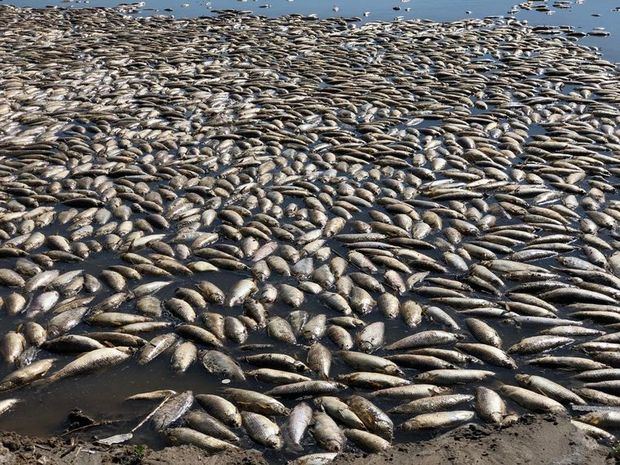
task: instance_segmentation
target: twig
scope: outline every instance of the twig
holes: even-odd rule
[[[96,422],[86,425],[81,426],[67,431],[59,435],[61,437],[80,431],[100,426],[104,426],[109,424],[121,422],[123,420],[102,420],[97,422]]]

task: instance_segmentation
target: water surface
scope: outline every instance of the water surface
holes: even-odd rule
[[[178,18],[209,16],[222,9],[235,9],[248,10],[261,15],[274,17],[289,14],[316,15],[321,18],[337,16],[359,17],[361,21],[369,21],[419,18],[440,21],[452,21],[467,18],[480,18],[488,16],[510,15],[534,25],[569,25],[579,32],[588,33],[599,27],[610,33],[608,37],[586,37],[580,40],[585,45],[599,47],[606,58],[613,62],[620,62],[620,0],[579,0],[570,2],[571,8],[554,7],[555,2],[535,2],[531,4],[546,5],[550,11],[546,12],[524,10],[513,0],[326,0],[250,0],[246,1],[232,0],[146,0],[135,14],[140,16],[161,15],[171,15]],[[0,3],[39,8],[54,6],[65,8],[104,7],[113,7],[126,2],[111,0],[0,0]]]

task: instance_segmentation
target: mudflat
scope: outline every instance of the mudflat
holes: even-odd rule
[[[611,449],[598,444],[573,426],[567,417],[550,415],[525,415],[509,426],[465,425],[445,434],[423,442],[397,444],[393,448],[378,454],[342,453],[331,463],[335,465],[371,464],[376,465],[403,465],[407,464],[428,465],[462,464],[491,465],[513,464],[518,465],[577,465],[581,464],[600,465],[616,463]],[[214,455],[193,446],[175,446],[156,451],[140,446],[119,446],[107,447],[83,441],[67,440],[58,437],[36,438],[9,433],[0,435],[0,463],[8,465],[32,464],[37,463],[95,465],[111,464],[140,465],[171,465],[175,464],[194,465],[259,465],[268,463],[258,450],[230,451]]]

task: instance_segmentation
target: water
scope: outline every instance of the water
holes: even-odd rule
[[[532,25],[569,25],[579,32],[588,33],[596,28],[603,28],[611,34],[607,37],[586,37],[580,40],[585,45],[601,48],[604,57],[613,62],[620,62],[620,10],[620,0],[586,0],[573,2],[570,9],[552,7],[552,2],[533,2],[550,6],[551,14],[535,11],[528,11],[518,8],[512,10],[516,3],[512,0],[405,0],[400,2],[396,0],[258,0],[251,1],[227,0],[198,1],[194,0],[146,0],[143,7],[136,14],[141,16],[160,15],[172,15],[179,18],[187,18],[213,15],[215,10],[228,9],[237,9],[248,10],[261,15],[274,17],[289,14],[316,15],[321,18],[338,16],[349,17],[358,17],[363,21],[423,18],[439,21],[451,21],[469,18],[478,18],[511,14],[521,20],[526,20]],[[36,0],[0,0],[0,3],[40,8],[52,5],[65,8],[100,7],[113,7],[123,3],[115,0],[88,0],[66,1]]]

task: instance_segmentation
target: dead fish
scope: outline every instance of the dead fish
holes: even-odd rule
[[[44,383],[49,384],[65,378],[84,374],[96,370],[113,366],[123,362],[129,358],[131,354],[125,351],[120,350],[117,348],[104,348],[91,351],[80,356],[46,378],[42,379]]]
[[[212,453],[219,452],[227,450],[238,449],[238,447],[223,440],[212,437],[190,428],[180,427],[175,428],[166,429],[165,433],[168,438],[173,444],[180,445],[186,444],[188,445],[192,445]]]
[[[186,413],[192,405],[194,401],[194,395],[190,390],[171,397],[159,408],[151,418],[151,422],[154,428],[159,431],[163,431]]]
[[[282,448],[283,442],[280,434],[280,430],[277,424],[266,417],[260,414],[252,412],[241,412],[243,425],[249,436],[256,442],[269,448],[278,449]]]

